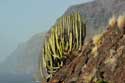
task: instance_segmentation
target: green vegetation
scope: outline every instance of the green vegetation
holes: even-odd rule
[[[77,51],[81,50],[83,43],[84,45],[84,41],[86,34],[86,26],[85,22],[83,22],[79,13],[74,13],[68,16],[65,16],[61,17],[58,21],[51,29],[50,34],[48,39],[46,39],[44,44],[43,51],[43,62],[40,63],[44,63],[43,66],[46,67],[47,71],[51,78],[53,74],[53,73],[57,71],[59,68],[63,66],[65,62],[64,63],[64,59],[68,59],[66,58],[70,57],[64,54],[66,52],[68,54],[74,52],[72,51]]]

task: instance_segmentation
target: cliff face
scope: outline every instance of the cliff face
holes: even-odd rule
[[[108,83],[124,83],[125,81],[125,80],[123,80],[125,77],[125,72],[124,70],[125,66],[124,61],[125,55],[125,42],[124,44],[125,36],[123,32],[122,34],[120,30],[118,30],[118,25],[109,28],[106,30],[107,27],[105,27],[108,22],[108,19],[113,15],[117,16],[124,13],[125,9],[125,1],[123,0],[97,0],[84,4],[76,5],[71,7],[66,11],[64,15],[66,16],[72,14],[70,13],[78,12],[84,17],[85,17],[87,25],[86,31],[87,33],[86,38],[88,41],[84,45],[82,48],[82,51],[79,53],[70,54],[70,56],[78,56],[74,58],[61,68],[55,73],[52,79],[50,79],[49,83]],[[107,31],[105,32],[100,34],[95,37],[94,37],[92,36],[98,33],[98,29],[103,29]],[[104,82],[99,82],[102,81]]]
[[[93,35],[97,34],[99,29],[105,29],[105,27],[100,27],[102,26],[106,26],[106,25],[108,21],[108,17],[109,19],[112,15],[116,15],[116,16],[120,14],[123,14],[125,11],[125,0],[94,0],[94,1],[82,4],[76,5],[69,7],[65,13],[64,14],[64,15],[68,15],[72,13],[73,12],[80,12],[80,14],[84,17],[85,17],[87,24],[87,38],[91,38]]]
[[[100,34],[101,35],[99,39],[100,40],[96,40],[92,39],[85,44],[82,49],[83,49],[81,53],[77,55],[79,55],[74,60],[69,63],[71,64],[66,65],[59,70],[54,76],[49,83],[124,83],[125,81],[125,45],[125,34],[121,33],[122,32],[117,29],[117,25],[116,27],[110,29],[105,32]],[[96,82],[98,81],[106,81],[104,82]],[[93,43],[95,42],[99,43],[97,44]]]

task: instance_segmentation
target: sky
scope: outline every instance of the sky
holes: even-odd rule
[[[15,50],[19,43],[26,41],[32,36],[37,33],[44,32],[46,32],[55,22],[57,18],[63,14],[66,10],[66,9],[72,5],[86,2],[92,0],[0,0],[0,61],[4,60],[6,57],[7,56],[9,55]]]

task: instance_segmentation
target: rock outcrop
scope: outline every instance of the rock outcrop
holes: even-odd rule
[[[112,26],[105,27],[108,22],[108,19],[113,15],[117,17],[118,15],[123,14],[124,14],[125,8],[125,0],[96,0],[85,4],[81,4],[73,6],[70,7],[64,14],[65,16],[70,15],[70,14],[75,12],[79,12],[81,16],[85,17],[87,25],[87,33],[86,37],[87,41],[82,48],[82,51],[78,54],[72,54],[78,56],[74,58],[73,59],[73,60],[69,62],[56,72],[52,78],[53,79],[50,79],[49,83],[123,83],[125,82],[124,78],[125,80],[125,60],[124,62],[125,56],[125,45],[124,41],[125,39],[124,28],[120,29],[117,24],[117,22],[115,26],[111,27]],[[92,36],[98,33],[99,29],[103,29],[106,31],[92,38]]]
[[[81,16],[85,17],[82,19],[86,19],[87,25],[87,39],[90,39],[91,37],[99,32],[99,30],[101,30],[105,29],[106,24],[108,23],[108,19],[113,15],[117,16],[121,14],[125,14],[125,0],[94,0],[92,1],[87,3],[76,5],[74,5],[68,8],[67,10],[64,14],[64,15],[68,15],[74,12],[78,12],[82,15]]]
[[[125,81],[125,41],[125,32],[124,34],[125,24],[122,30],[116,25],[117,26],[113,27],[108,26],[106,31],[98,35],[92,39],[91,39],[83,46],[82,51],[82,52],[78,54],[80,56],[78,56],[72,61],[68,64],[64,66],[57,72],[55,74],[52,79],[51,79],[49,83],[124,83]]]

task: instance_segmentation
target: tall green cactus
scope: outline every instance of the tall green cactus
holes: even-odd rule
[[[68,16],[65,16],[61,17],[58,21],[52,28],[50,32],[50,34],[48,38],[48,40],[47,38],[44,44],[43,60],[44,62],[43,61],[44,65],[43,63],[44,67],[47,69],[48,75],[49,73],[51,77],[55,71],[56,72],[62,65],[63,67],[64,61],[64,59],[69,57],[63,53],[65,52],[70,53],[72,53],[75,49],[75,51],[79,51],[79,48],[80,50],[82,46],[85,38],[86,32],[86,27],[84,22],[83,22],[79,13],[74,13]]]

